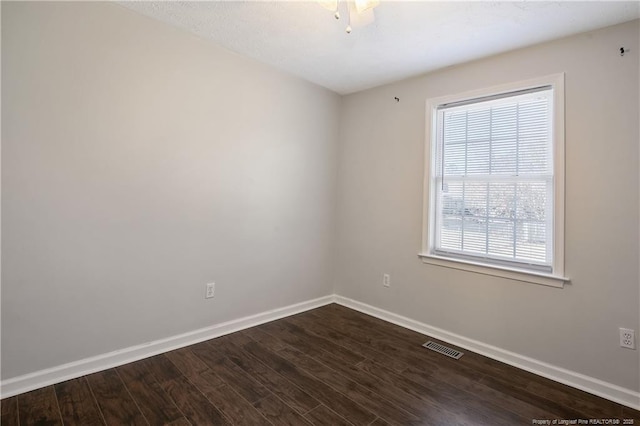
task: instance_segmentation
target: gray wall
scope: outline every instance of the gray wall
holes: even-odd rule
[[[234,54],[172,27],[146,18],[113,3],[2,3],[2,379],[8,378],[333,293],[330,274],[334,224],[336,152],[340,98],[333,93]],[[205,282],[216,281],[216,298],[204,300]]]
[[[620,349],[617,328],[623,326],[640,330],[639,231],[638,21],[501,55],[356,94],[343,98],[110,3],[12,3],[2,2],[2,379],[8,378],[336,292],[455,333],[633,389],[639,390],[639,351]],[[573,281],[562,290],[423,264],[418,258],[421,235],[425,99],[464,91],[566,71],[566,273]],[[216,298],[204,300],[204,283],[216,281]],[[382,273],[392,274],[392,288],[382,288]],[[624,58],[618,55],[620,45],[631,50]]]
[[[640,352],[619,348],[618,327],[639,329],[639,203],[638,146],[639,25],[636,21],[443,70],[343,98],[339,159],[338,242],[336,293],[470,338],[632,389],[640,390]],[[421,246],[422,222],[422,190],[425,130],[425,99],[552,74],[566,72],[566,273],[572,280],[563,290],[423,264],[417,256]],[[382,273],[391,273],[392,287],[382,288]],[[632,53],[619,57],[619,46],[628,47]]]

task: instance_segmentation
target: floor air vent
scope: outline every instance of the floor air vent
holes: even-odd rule
[[[455,359],[459,359],[464,353],[431,341],[429,341],[422,345],[422,346],[426,348],[445,355]]]

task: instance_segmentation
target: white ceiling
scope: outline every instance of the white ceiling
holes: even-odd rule
[[[331,12],[314,2],[286,1],[260,1],[158,2],[154,1],[120,2],[124,6],[161,21],[180,27],[238,53],[272,65],[341,94],[346,94],[460,63],[553,39],[636,19],[640,16],[640,2],[574,1],[463,2],[459,1],[404,1],[383,0],[375,10],[375,22],[346,35],[344,20],[335,20]]]

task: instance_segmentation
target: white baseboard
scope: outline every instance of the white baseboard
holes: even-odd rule
[[[640,393],[632,390],[534,359],[452,333],[373,306],[344,297],[335,295],[335,302],[341,305],[435,338],[493,359],[587,392],[640,411]]]
[[[75,378],[132,362],[231,333],[329,304],[334,302],[334,295],[324,297],[295,304],[207,327],[178,335],[84,359],[5,380],[0,382],[0,394],[2,398],[8,397]]]
[[[640,411],[640,393],[575,372],[568,370],[446,331],[376,307],[337,295],[330,295],[324,297],[283,307],[174,336],[84,359],[6,380],[0,382],[0,396],[4,398],[125,364],[231,333],[329,304],[334,302],[347,307],[466,349],[513,366],[624,405]]]

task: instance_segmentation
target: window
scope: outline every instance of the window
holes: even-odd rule
[[[563,277],[564,159],[564,129],[563,74],[552,77],[461,95],[429,100],[427,104],[428,131],[427,146],[424,247],[421,255],[426,262],[560,287],[567,278]]]

